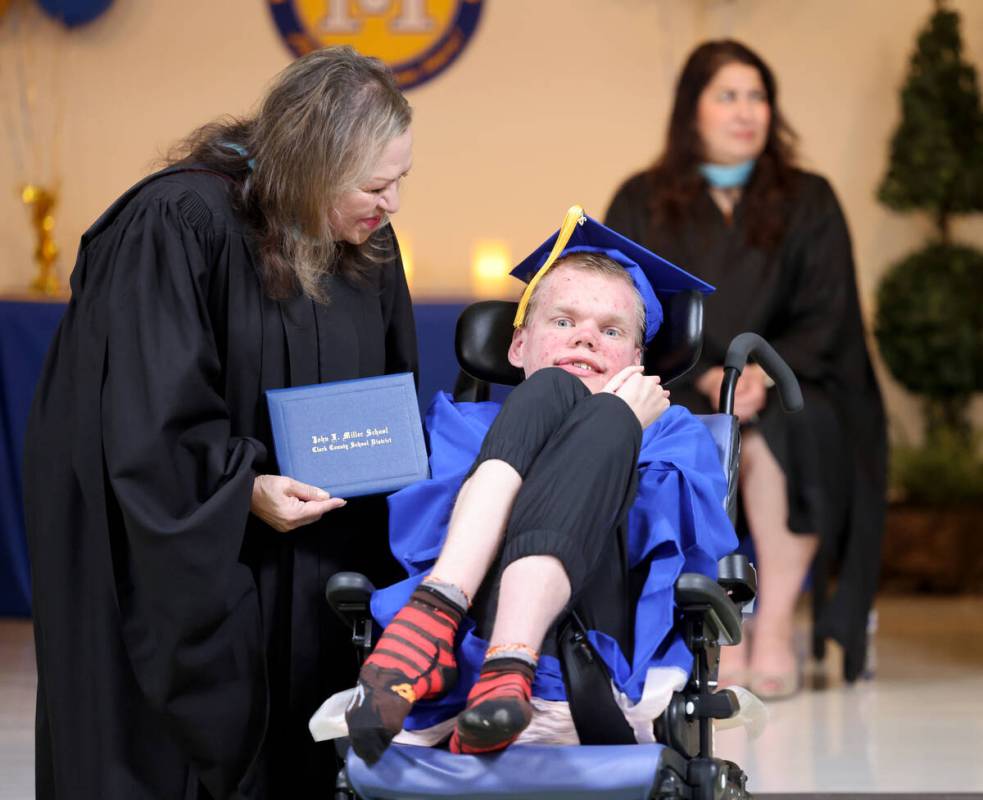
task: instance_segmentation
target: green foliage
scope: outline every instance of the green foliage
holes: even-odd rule
[[[892,140],[889,166],[878,192],[879,200],[894,210],[920,209],[932,212],[946,236],[946,214],[983,210],[983,112],[975,68],[963,60],[958,14],[940,5],[918,37],[916,50],[911,59],[908,79],[901,92],[902,120]]]
[[[963,246],[934,243],[891,267],[878,288],[875,333],[881,353],[892,374],[909,390],[934,398],[965,398],[971,393],[983,390],[983,253]]]
[[[983,501],[983,462],[976,455],[977,449],[972,439],[949,432],[942,432],[930,443],[923,447],[897,446],[892,450],[891,467],[891,484],[899,490],[905,501],[925,505],[938,505],[956,503],[978,503]]]
[[[979,460],[966,411],[971,394],[983,390],[983,253],[947,241],[951,214],[983,211],[983,113],[975,68],[963,60],[958,14],[945,8],[942,0],[937,0],[936,11],[918,37],[907,80],[901,92],[902,120],[892,139],[889,167],[877,194],[882,203],[896,210],[921,209],[932,214],[942,238],[890,267],[878,290],[875,335],[887,367],[906,388],[923,396],[926,437],[924,447],[899,446],[892,455],[892,480],[909,501],[933,504],[983,500],[983,463]]]

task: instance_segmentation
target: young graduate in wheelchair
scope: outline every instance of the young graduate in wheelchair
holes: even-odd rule
[[[346,717],[352,748],[367,768],[381,760],[392,740],[432,746],[448,740],[451,753],[478,755],[499,751],[512,744],[655,743],[655,722],[690,683],[705,700],[674,710],[701,729],[701,740],[687,739],[685,719],[663,732],[687,756],[709,757],[708,720],[737,713],[732,693],[715,705],[709,701],[717,641],[703,642],[708,631],[725,641],[739,639],[739,611],[716,584],[718,561],[737,546],[727,507],[729,488],[719,449],[707,427],[682,408],[673,407],[659,376],[643,374],[643,352],[663,321],[662,296],[713,291],[709,286],[596,222],[574,207],[559,231],[512,272],[529,283],[517,311],[507,359],[522,380],[504,403],[455,403],[439,395],[428,415],[432,477],[390,497],[391,546],[412,577],[373,595],[372,615],[387,627],[363,666]],[[681,630],[674,593],[681,574],[703,579],[689,603],[699,606],[696,624]],[[569,709],[567,702],[570,683],[590,686],[592,710]],[[743,775],[729,764],[717,784],[743,791]],[[694,672],[692,647],[707,644]]]

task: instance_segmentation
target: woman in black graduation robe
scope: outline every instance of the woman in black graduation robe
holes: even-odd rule
[[[333,618],[322,597],[326,578],[340,569],[363,570],[382,585],[400,577],[387,548],[387,517],[384,497],[354,499],[309,525],[281,534],[250,513],[256,477],[277,472],[264,393],[267,389],[417,370],[417,356],[411,304],[394,234],[386,225],[371,236],[376,259],[361,278],[344,274],[357,249],[342,242],[332,270],[320,277],[325,303],[297,291],[275,300],[264,283],[256,233],[234,201],[241,175],[184,162],[147,179],[119,199],[84,235],[72,281],[73,297],[48,356],[30,417],[25,458],[25,504],[32,561],[38,666],[37,789],[38,798],[221,798],[322,797],[330,793],[335,771],[333,749],[314,747],[307,720],[325,696],[353,684],[357,672],[348,632]],[[297,74],[348,66],[385,87],[408,125],[409,110],[382,66],[350,51],[322,53],[288,67],[282,84],[297,87]]]
[[[825,637],[833,638],[845,648],[844,676],[854,681],[863,670],[867,616],[877,588],[885,504],[886,434],[881,397],[866,349],[848,228],[831,186],[820,176],[787,167],[788,153],[780,144],[785,125],[776,106],[774,81],[766,65],[742,44],[727,40],[705,44],[693,53],[680,78],[669,139],[687,139],[695,158],[700,143],[693,144],[700,95],[724,66],[732,62],[752,67],[762,77],[772,120],[767,143],[728,218],[711,196],[708,185],[693,166],[680,180],[687,201],[675,219],[659,213],[657,196],[670,180],[685,173],[682,164],[665,156],[655,167],[630,178],[615,193],[605,223],[716,287],[717,291],[705,299],[703,351],[698,366],[672,387],[673,399],[696,413],[711,413],[711,403],[695,385],[706,371],[721,364],[729,342],[738,332],[753,331],[767,339],[791,366],[801,383],[806,402],[803,413],[785,416],[773,390],[754,424],[785,474],[788,498],[788,529],[793,532],[819,532],[820,547],[812,571],[814,647],[821,654]],[[755,226],[765,216],[782,222],[771,242],[754,243]],[[835,590],[829,595],[829,581],[835,572]]]

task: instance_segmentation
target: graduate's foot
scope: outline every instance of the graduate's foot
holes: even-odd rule
[[[532,715],[531,690],[535,666],[526,660],[508,657],[487,659],[482,668],[479,679],[469,693],[466,709],[458,716],[456,728],[450,740],[450,750],[455,753],[478,754],[500,750],[510,745],[530,723]]]
[[[353,749],[367,764],[375,763],[402,727],[405,718],[416,701],[440,696],[452,687],[457,679],[457,667],[453,648],[455,635],[467,602],[459,591],[447,584],[424,582],[386,628],[371,654],[361,668],[354,696],[346,712],[346,720]]]

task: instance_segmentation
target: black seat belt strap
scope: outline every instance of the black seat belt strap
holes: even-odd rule
[[[560,658],[569,706],[581,744],[594,745],[635,744],[637,740],[613,696],[608,670],[588,640],[586,628],[575,612],[571,611],[559,628]]]

